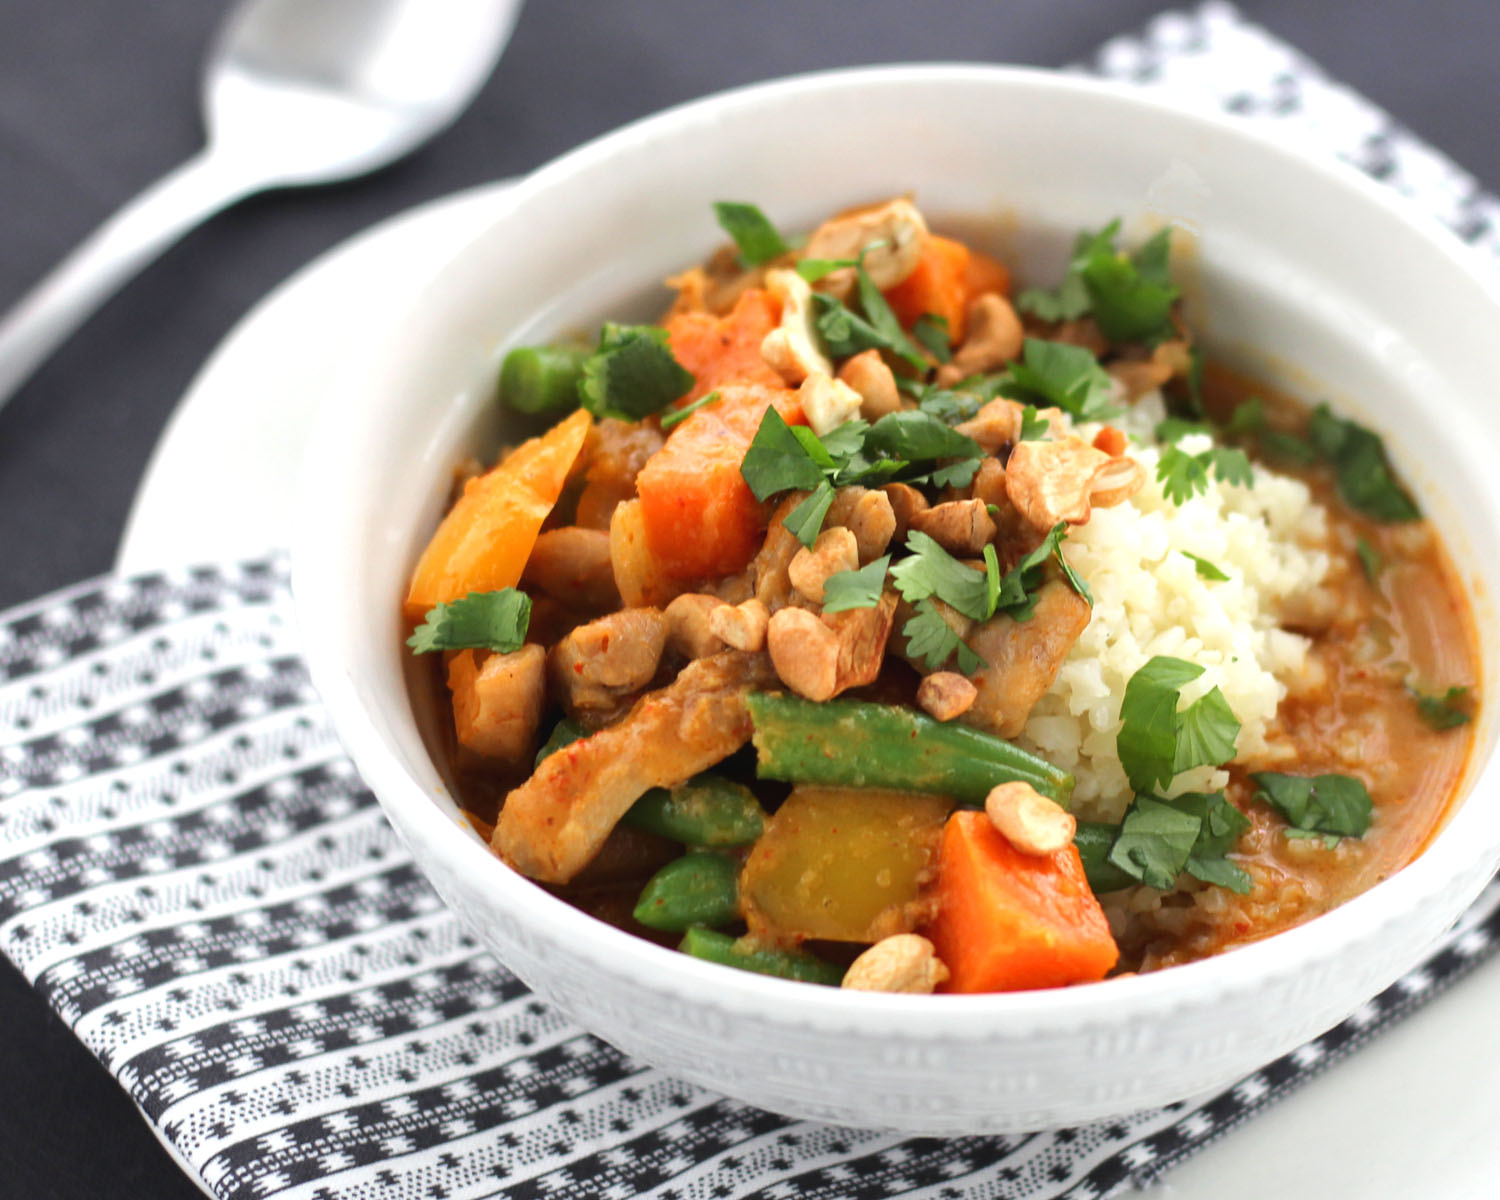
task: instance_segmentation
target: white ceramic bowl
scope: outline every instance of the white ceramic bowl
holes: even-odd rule
[[[1065,990],[974,997],[853,995],[719,968],[644,942],[588,917],[500,865],[463,821],[426,749],[404,681],[398,609],[409,567],[439,516],[453,464],[468,451],[493,452],[504,433],[492,382],[503,349],[612,316],[654,314],[666,295],[651,284],[703,255],[720,240],[709,209],[716,198],[752,199],[791,229],[849,204],[913,189],[926,212],[987,221],[998,249],[1035,279],[1055,276],[1073,231],[1124,214],[1127,232],[1170,217],[1198,233],[1187,290],[1195,325],[1216,350],[1311,398],[1326,394],[1384,430],[1401,470],[1445,532],[1476,598],[1485,681],[1497,679],[1492,597],[1500,593],[1500,408],[1491,398],[1500,376],[1500,299],[1462,246],[1379,187],[1335,164],[1311,161],[1228,120],[1172,110],[1121,88],[1069,76],[983,67],[892,67],[808,76],[727,93],[650,118],[572,152],[519,185],[495,225],[439,273],[386,344],[374,346],[321,418],[298,507],[306,532],[294,556],[295,595],[312,673],[348,751],[437,890],[481,940],[546,999],[622,1050],[703,1085],[787,1114],[932,1134],[1016,1131],[1123,1113],[1224,1084],[1328,1028],[1405,970],[1475,896],[1500,859],[1500,813],[1493,767],[1494,705],[1485,703],[1465,803],[1423,856],[1395,877],[1328,915],[1263,942],[1168,972]]]

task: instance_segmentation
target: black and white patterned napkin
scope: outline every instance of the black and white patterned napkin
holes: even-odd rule
[[[181,1161],[218,1198],[511,1198],[709,1200],[716,1197],[1093,1199],[1154,1176],[1338,1059],[1462,975],[1500,943],[1500,884],[1493,884],[1424,964],[1335,1029],[1217,1095],[1078,1129],[1011,1137],[920,1139],[792,1121],[695,1089],[614,1051],[538,1002],[462,930],[420,876],[339,748],[296,651],[283,558],[88,583],[0,616],[0,947],[117,1078]],[[1500,253],[1496,203],[1462,172],[1223,4],[1211,4],[1105,46],[1095,68],[1194,105],[1225,107],[1347,158],[1400,190],[1487,253]]]

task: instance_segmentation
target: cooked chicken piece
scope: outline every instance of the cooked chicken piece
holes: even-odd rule
[[[939,386],[950,386],[972,375],[993,371],[1021,355],[1024,339],[1023,325],[1010,302],[999,293],[987,293],[976,298],[967,310],[966,321],[967,334],[963,343],[954,353],[951,360],[938,368],[935,379]]]
[[[601,612],[618,607],[620,598],[611,563],[609,534],[604,530],[567,526],[543,532],[538,538],[524,572],[523,581],[571,607]]]
[[[795,599],[789,576],[790,563],[802,547],[800,542],[784,525],[785,518],[809,495],[806,491],[791,492],[779,503],[771,517],[765,541],[751,562],[750,573],[754,581],[754,594],[766,607],[772,615]]]
[[[507,795],[491,840],[492,848],[525,876],[548,883],[567,883],[592,859],[626,810],[650,787],[674,787],[740,749],[753,730],[743,699],[746,691],[775,683],[766,656],[727,652],[690,663],[671,685],[643,696],[622,720],[547,757],[528,781]]]
[[[548,657],[549,672],[555,696],[570,713],[614,709],[620,701],[648,685],[656,674],[665,645],[668,625],[662,612],[654,608],[631,608],[613,613],[576,628],[553,647]]]
[[[838,370],[837,379],[852,388],[861,397],[860,416],[871,423],[902,408],[901,399],[892,371],[882,358],[878,350],[872,348],[848,358]]]
[[[664,443],[663,435],[650,425],[607,418],[595,422],[579,460],[588,462],[583,472],[586,483],[578,500],[576,524],[582,527],[608,531],[615,506],[634,496],[636,477],[645,463]]]
[[[1058,580],[1045,583],[1038,593],[1034,614],[1025,622],[999,615],[982,624],[964,640],[988,664],[972,677],[979,690],[973,706],[961,716],[961,721],[1008,739],[1020,734],[1033,707],[1054,681],[1070,649],[1090,621],[1091,607],[1065,582]]]
[[[885,484],[881,489],[891,506],[894,520],[892,539],[897,545],[904,545],[907,534],[916,515],[927,510],[930,506],[925,496],[918,489],[902,483]]]
[[[672,652],[686,659],[698,659],[722,652],[726,647],[722,639],[713,633],[709,624],[709,614],[724,602],[717,597],[700,593],[686,593],[675,598],[666,608],[664,613],[668,628],[668,645]]]
[[[511,654],[491,654],[480,663],[477,651],[465,649],[454,656],[448,665],[448,684],[452,697],[456,734],[459,745],[512,767],[524,764],[536,751],[537,734],[545,702],[545,649],[538,644],[528,644]]]
[[[996,523],[989,514],[984,500],[970,499],[941,503],[913,516],[911,522],[911,529],[927,534],[952,555],[962,558],[971,558],[981,554],[984,546],[992,540],[996,532]]]

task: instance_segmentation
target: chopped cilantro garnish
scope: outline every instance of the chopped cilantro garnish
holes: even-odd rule
[[[1339,493],[1351,507],[1379,521],[1397,522],[1421,519],[1420,511],[1391,471],[1381,438],[1371,430],[1352,421],[1335,416],[1325,402],[1317,407],[1309,421],[1306,438],[1318,453],[1333,464]]]
[[[834,497],[834,488],[826,479],[818,483],[807,497],[796,506],[783,520],[783,524],[804,546],[811,548],[815,542]]]
[[[1226,858],[1251,823],[1220,793],[1187,793],[1167,800],[1153,795],[1136,797],[1120,826],[1097,823],[1080,823],[1075,840],[1091,888],[1099,894],[1143,882],[1162,891],[1172,887],[1183,870],[1201,881],[1244,894],[1252,887],[1248,873]]]
[[[1225,434],[1232,437],[1260,433],[1265,427],[1265,408],[1263,400],[1258,397],[1250,397],[1237,405],[1224,429]]]
[[[597,417],[613,417],[624,420],[639,420],[655,413],[693,388],[694,376],[678,363],[668,346],[666,330],[653,326],[626,326],[606,322],[597,349],[584,360],[578,391],[582,405]]]
[[[802,258],[797,262],[795,270],[807,283],[815,283],[838,270],[855,266],[857,259]]]
[[[895,587],[907,601],[914,604],[935,596],[960,613],[976,621],[985,621],[995,611],[987,576],[994,574],[998,588],[998,569],[987,560],[987,571],[979,572],[957,560],[929,535],[919,531],[908,533],[906,548],[910,554],[890,567]]]
[[[1267,457],[1294,465],[1307,466],[1317,461],[1317,452],[1307,440],[1297,435],[1278,430],[1267,429],[1260,433],[1258,439],[1260,450]]]
[[[1032,405],[1025,405],[1023,409],[1021,427],[1019,433],[1019,441],[1049,440],[1051,426],[1048,420],[1040,416],[1036,407]]]
[[[1088,291],[1080,277],[1070,270],[1065,276],[1061,285],[1056,289],[1030,288],[1022,290],[1016,297],[1016,309],[1034,314],[1042,321],[1055,322],[1077,319],[1089,312],[1090,300]]]
[[[978,459],[983,457],[983,450],[975,440],[961,433],[921,409],[894,412],[880,418],[868,431],[864,439],[864,448],[885,457],[902,459],[910,462],[940,459]]]
[[[813,489],[824,481],[824,470],[814,459],[774,407],[768,407],[741,463],[741,474],[758,501],[764,501],[778,492],[795,489]]]
[[[973,418],[985,401],[979,396],[966,390],[931,387],[923,390],[918,399],[918,410],[950,425],[955,425]]]
[[[885,577],[891,561],[891,555],[885,555],[862,568],[835,573],[826,579],[822,607],[826,614],[850,609],[875,607],[879,602],[883,589]]]
[[[1126,813],[1108,856],[1108,861],[1125,874],[1159,890],[1170,890],[1186,866],[1201,829],[1201,820],[1194,814],[1180,810],[1150,796],[1138,796]]]
[[[1114,404],[1112,380],[1087,348],[1027,337],[1024,342],[1021,362],[1012,363],[999,386],[1001,395],[1038,407],[1056,406],[1080,421],[1105,420],[1119,412]]]
[[[1117,736],[1117,752],[1133,789],[1140,794],[1168,784],[1179,773],[1199,765],[1219,765],[1232,759],[1240,725],[1217,686],[1179,712],[1177,708],[1182,687],[1203,674],[1204,667],[1176,658],[1156,655],[1135,672],[1127,684],[1121,707],[1122,726]]]
[[[712,205],[720,227],[735,241],[742,266],[753,267],[774,259],[787,252],[790,247],[764,213],[754,204],[720,201]]]
[[[1253,470],[1248,458],[1241,449],[1215,446],[1195,454],[1189,454],[1174,443],[1162,452],[1156,467],[1156,476],[1169,500],[1180,505],[1195,495],[1207,491],[1210,469],[1221,482],[1246,486],[1253,484]]]
[[[851,310],[836,298],[825,293],[815,292],[813,296],[816,329],[829,354],[835,359],[842,359],[872,348],[900,353],[890,338],[870,321]],[[925,367],[926,361],[913,346],[904,357],[916,367]],[[900,338],[910,348],[910,343],[903,333]]]
[[[1360,536],[1356,543],[1356,551],[1366,576],[1372,584],[1377,582],[1384,565],[1383,555],[1364,537]]]
[[[1034,611],[1037,591],[1042,582],[1045,562],[1052,557],[1072,588],[1092,607],[1093,599],[1090,590],[1062,553],[1061,546],[1067,535],[1067,524],[1060,521],[1050,530],[1039,545],[1017,563],[1002,579],[994,609],[1021,621],[1029,619]]]
[[[714,389],[690,404],[665,414],[661,418],[660,426],[663,431],[667,431],[688,418],[694,413],[710,404],[717,402],[720,398],[720,393]]]
[[[1169,417],[1156,424],[1153,435],[1162,443],[1174,443],[1189,435],[1198,434],[1212,435],[1213,431],[1206,423],[1174,417]]]
[[[1228,581],[1230,577],[1221,569],[1209,560],[1187,551],[1180,551],[1194,563],[1196,572],[1199,577],[1212,581],[1219,582]]]
[[[1335,774],[1327,774],[1311,777],[1268,772],[1251,775],[1258,788],[1256,798],[1265,801],[1281,815],[1293,829],[1337,836],[1362,837],[1369,827],[1373,804],[1365,786],[1353,777]]]
[[[948,363],[951,358],[951,339],[946,317],[924,312],[914,323],[911,330],[912,336],[928,350],[939,363]]]
[[[504,654],[516,651],[524,644],[531,612],[531,600],[525,593],[515,588],[506,588],[495,591],[470,593],[459,599],[437,605],[428,611],[422,624],[415,629],[406,644],[417,654],[456,649],[481,648]]]
[[[1468,710],[1469,688],[1465,686],[1454,686],[1441,693],[1426,694],[1414,688],[1409,688],[1422,719],[1428,726],[1437,731],[1443,731],[1468,723],[1472,717]]]
[[[1091,312],[1102,333],[1113,343],[1142,341],[1153,344],[1174,335],[1170,311],[1179,291],[1169,279],[1170,230],[1162,229],[1130,255],[1117,250],[1114,243],[1121,224],[1117,219],[1095,235],[1081,235],[1069,270],[1080,277],[1091,301]]]
[[[945,622],[931,599],[924,599],[914,604],[915,614],[902,627],[902,635],[908,640],[907,652],[922,661],[928,672],[940,670],[955,654],[957,668],[962,674],[971,675],[987,666],[984,660],[965,644],[955,631]]]
[[[1188,349],[1189,364],[1186,379],[1186,402],[1184,406],[1191,416],[1202,418],[1206,413],[1203,397],[1203,380],[1204,354],[1201,347],[1195,344]]]

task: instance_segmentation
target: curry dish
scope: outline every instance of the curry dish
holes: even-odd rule
[[[1197,960],[1307,920],[1377,883],[1419,854],[1454,804],[1471,748],[1479,681],[1474,619],[1439,536],[1396,475],[1378,433],[1323,403],[1311,407],[1204,360],[1181,313],[1166,230],[1124,250],[1118,222],[1079,235],[1062,278],[1016,288],[1004,263],[931,228],[912,200],[900,198],[834,215],[802,238],[787,237],[752,204],[714,206],[732,244],[667,282],[676,296],[658,325],[606,325],[594,344],[517,347],[503,361],[499,399],[538,436],[460,472],[451,507],[415,566],[403,613],[445,719],[447,771],[472,822],[504,863],[600,919],[711,962],[810,982],[886,992],[987,992],[1072,985]]]

